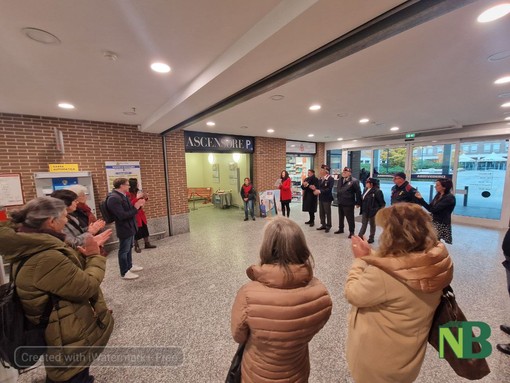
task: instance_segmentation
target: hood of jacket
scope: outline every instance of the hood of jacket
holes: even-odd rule
[[[366,256],[361,258],[369,264],[377,267],[404,283],[411,288],[426,293],[430,293],[440,291],[445,287],[449,285],[453,278],[453,263],[444,244],[439,242],[436,246],[427,252],[419,253],[411,253],[400,256],[392,256],[382,257],[375,255]]]
[[[19,233],[15,231],[13,227],[8,224],[4,224],[0,226],[0,252],[4,257],[5,260],[10,263],[17,262],[23,258],[32,256],[33,255],[49,249],[60,249],[66,245],[63,242],[57,238],[49,234],[43,233]]]
[[[249,278],[254,281],[257,281],[271,288],[290,289],[306,286],[313,279],[313,271],[307,265],[301,264],[298,265],[294,264],[289,265],[291,276],[291,278],[287,277],[284,268],[279,265],[269,264],[262,265],[251,265],[246,271]]]

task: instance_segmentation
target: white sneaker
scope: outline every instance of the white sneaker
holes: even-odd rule
[[[132,268],[129,270],[132,272],[138,272],[143,270],[143,267],[136,265],[132,265]]]
[[[139,278],[139,275],[135,274],[130,271],[128,271],[122,278],[122,279],[127,280],[131,280]]]

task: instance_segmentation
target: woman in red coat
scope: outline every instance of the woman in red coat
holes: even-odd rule
[[[282,211],[282,215],[285,216],[285,212],[287,211],[287,218],[290,214],[290,203],[292,199],[292,183],[288,172],[285,170],[281,172],[281,182],[279,186],[280,192],[280,198]]]
[[[136,216],[135,216],[137,224],[138,229],[135,235],[135,239],[134,243],[136,252],[140,254],[141,250],[137,240],[144,239],[145,247],[147,249],[155,248],[158,246],[152,245],[149,241],[149,233],[147,225],[147,219],[143,208],[140,208]],[[138,187],[138,182],[136,178],[130,178],[129,180],[130,188],[128,193],[128,197],[131,201],[133,205],[140,199],[144,199],[147,200],[148,198],[147,194],[141,191]]]

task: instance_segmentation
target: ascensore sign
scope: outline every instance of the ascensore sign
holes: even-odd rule
[[[243,153],[253,153],[254,149],[254,138],[246,136],[224,135],[189,131],[184,131],[185,143],[185,152],[230,153],[236,152]]]

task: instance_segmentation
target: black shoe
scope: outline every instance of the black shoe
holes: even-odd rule
[[[252,220],[255,221],[255,217],[252,217]]]
[[[510,335],[510,326],[504,325],[500,325],[500,330],[504,332],[509,335]]]
[[[244,221],[248,221],[248,218],[245,218]]]
[[[354,233],[350,233],[348,237],[349,239],[353,237],[351,236],[354,236]]]
[[[324,226],[320,226],[320,227],[315,230],[324,230],[328,229]]]
[[[325,233],[329,233],[330,229],[331,228],[326,228],[325,231]]]
[[[311,227],[313,227],[314,226],[314,222],[312,222],[308,225]]]
[[[305,224],[309,224],[313,222],[310,221],[306,221],[308,222],[305,222]]]
[[[335,231],[334,234],[340,234],[344,233],[344,230],[340,230],[342,229]]]
[[[374,239],[373,238],[369,238],[367,242],[370,243],[368,244],[374,243]]]
[[[509,355],[510,355],[510,344],[497,344],[496,348],[501,352],[506,354]]]

